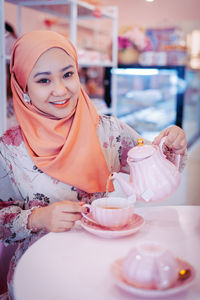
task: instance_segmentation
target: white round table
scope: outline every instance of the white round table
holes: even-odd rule
[[[177,256],[185,260],[195,267],[196,273],[196,278],[194,283],[188,290],[163,299],[190,300],[200,300],[200,206],[159,206],[153,207],[137,208],[136,213],[143,216],[145,220],[144,226],[137,232],[129,236],[110,239],[97,236],[86,231],[78,223],[75,228],[68,232],[62,233],[50,233],[43,237],[31,246],[25,253],[20,260],[17,266],[14,277],[14,288],[15,300],[78,300],[82,299],[87,300],[123,300],[138,299],[138,297],[123,290],[115,284],[110,268],[111,264],[117,259],[126,255],[131,248],[141,241],[157,241],[169,249]]]

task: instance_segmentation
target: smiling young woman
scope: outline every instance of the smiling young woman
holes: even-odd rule
[[[8,279],[9,294],[12,299],[12,280],[15,267],[20,257],[32,243],[48,232],[62,232],[70,230],[81,217],[83,210],[82,202],[90,203],[95,199],[105,196],[107,180],[111,172],[129,172],[127,161],[127,152],[135,145],[141,136],[133,129],[111,116],[99,116],[92,102],[81,86],[78,75],[78,66],[76,50],[69,40],[55,32],[49,31],[33,31],[25,34],[17,40],[14,46],[11,59],[11,83],[15,113],[19,126],[9,129],[0,139],[0,240],[6,244],[19,244],[11,264]],[[186,141],[184,131],[176,126],[163,130],[154,143],[159,143],[162,137],[166,136],[166,143],[170,152],[169,159],[173,158],[174,153],[183,154],[180,165],[183,169],[185,158]],[[114,190],[112,184],[108,191]]]

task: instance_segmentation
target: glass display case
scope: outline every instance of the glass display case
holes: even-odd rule
[[[111,79],[115,82],[111,91],[112,97],[112,113],[124,122],[128,124],[144,137],[151,140],[162,130],[167,127],[175,124],[182,127],[183,105],[184,92],[186,85],[184,78],[185,68],[181,66],[163,67],[139,67],[119,67],[111,70]]]
[[[186,133],[186,137],[188,142],[188,146],[192,145],[197,139],[200,135],[200,70],[197,70],[187,69],[185,74],[185,78],[187,83],[187,88],[185,92],[184,99],[183,120],[183,129],[184,129]]]

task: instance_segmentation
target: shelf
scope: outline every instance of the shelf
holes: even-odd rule
[[[106,29],[107,29],[110,37],[112,48],[111,57],[110,61],[102,56],[96,60],[88,61],[88,58],[84,59],[84,57],[79,58],[79,66],[86,67],[106,67],[113,68],[117,67],[118,42],[117,38],[118,34],[118,8],[115,6],[101,6],[100,8],[83,1],[73,0],[23,0],[0,0],[0,74],[2,85],[0,91],[0,97],[2,100],[0,114],[0,136],[6,129],[6,107],[7,103],[6,94],[6,77],[5,62],[10,60],[10,56],[5,56],[4,19],[4,2],[11,3],[17,7],[17,32],[19,37],[22,31],[21,28],[21,24],[22,8],[28,8],[52,15],[62,19],[62,26],[69,26],[69,38],[76,48],[78,53],[79,48],[83,48],[81,45],[77,46],[77,33],[80,26],[86,30],[88,30],[90,23],[84,21],[89,20],[92,24],[92,20],[102,20],[105,25],[107,21],[103,21],[103,19],[108,20],[113,24],[104,29],[103,26],[99,26],[99,32],[95,27],[91,26],[94,33],[101,33],[106,34]],[[92,46],[96,45],[93,41]],[[104,52],[100,49],[99,53]],[[91,27],[90,29],[90,37],[91,35]]]
[[[95,18],[97,17],[93,14],[96,8],[94,5],[87,3],[83,1],[65,0],[44,1],[40,0],[27,0],[23,1],[17,0],[7,0],[5,1],[15,5],[27,7],[40,11],[42,11],[50,14],[53,15],[65,18],[69,18],[69,17],[71,13],[70,9],[70,5],[74,3],[77,7],[77,12],[80,19],[88,19]],[[106,18],[113,18],[113,9],[115,9],[115,7],[109,6],[102,6],[101,9],[101,17]]]
[[[118,31],[118,8],[115,6],[104,6],[98,7],[98,11],[100,11],[100,16],[97,16],[95,12],[97,10],[96,6],[83,1],[73,0],[54,0],[50,1],[46,0],[15,0],[6,0],[6,2],[13,4],[17,6],[18,31],[18,36],[20,36],[22,31],[21,27],[21,23],[22,7],[28,8],[52,15],[62,19],[62,26],[69,26],[69,38],[77,49],[81,46],[77,46],[77,39],[78,27],[80,27],[95,32],[96,35],[102,33],[111,33],[110,37],[112,46],[111,58],[110,62],[103,59],[99,61],[90,62],[80,61],[80,66],[99,66],[116,67],[117,65],[118,43],[117,39]],[[101,26],[98,29],[93,27],[90,23],[83,24],[82,20],[95,20],[99,22],[105,18],[111,20],[112,24],[108,29]],[[59,27],[59,23],[55,25]],[[90,32],[90,38],[92,35]],[[93,46],[96,43],[92,43]]]

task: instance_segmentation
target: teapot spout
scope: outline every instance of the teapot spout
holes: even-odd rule
[[[111,180],[116,180],[119,184],[121,188],[128,198],[136,198],[135,196],[136,194],[134,189],[132,185],[124,178],[122,174],[114,172],[111,175]]]

